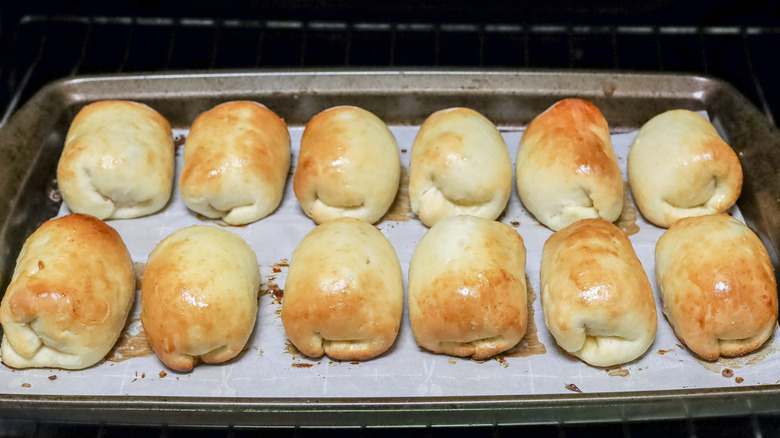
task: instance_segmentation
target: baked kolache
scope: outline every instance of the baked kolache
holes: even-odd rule
[[[469,108],[450,108],[435,112],[427,118],[420,128],[412,146],[410,169],[409,192],[411,208],[424,224],[430,227],[442,218],[467,214],[494,220],[503,212],[511,192],[512,178],[512,165],[506,145],[501,134],[492,122],[479,113]]]
[[[565,99],[555,104],[539,115],[529,124],[521,139],[516,162],[516,179],[518,192],[523,205],[541,223],[555,232],[581,219],[599,217],[612,223],[619,218],[623,207],[623,177],[612,145],[607,121],[597,107],[591,103],[580,99]]]
[[[0,305],[0,321],[4,332],[0,351],[3,363],[14,368],[43,367],[69,369],[83,369],[96,364],[106,356],[120,336],[135,298],[135,283],[130,255],[119,234],[104,222],[92,216],[75,213],[45,222],[26,240],[18,257],[12,278]]]
[[[527,288],[525,272],[526,252],[522,237],[508,225],[484,218],[464,215],[447,217],[434,224],[417,245],[410,262],[408,303],[411,326],[418,345],[430,351],[457,356],[470,356],[476,359],[484,359],[507,350],[519,343],[527,330]]]
[[[293,253],[284,289],[281,316],[284,328],[292,344],[303,354],[312,357],[328,356],[340,360],[366,360],[376,357],[388,350],[395,341],[400,326],[403,308],[403,281],[401,267],[394,249],[385,236],[368,222],[354,218],[338,218],[323,222],[303,238]]]
[[[219,363],[234,358],[242,351],[255,326],[261,277],[255,253],[243,239],[234,233],[213,226],[195,225],[177,231],[162,240],[149,255],[142,280],[141,303],[141,321],[150,343],[156,354],[165,365],[176,371],[189,371],[200,361],[207,363]]]
[[[307,123],[302,136],[293,184],[294,192],[305,214],[319,224],[327,220],[342,217],[354,217],[373,223],[378,222],[388,210],[398,192],[401,170],[399,149],[395,138],[384,122],[371,112],[355,106],[338,106],[326,110],[316,115]]]
[[[170,124],[163,116],[147,105],[130,101],[100,101],[84,107],[76,116],[69,128],[57,169],[57,181],[63,200],[72,212],[88,214],[101,219],[127,219],[149,215],[162,209],[170,199],[173,184],[175,151]]]
[[[655,271],[664,313],[678,338],[694,353],[706,360],[716,360],[722,356],[736,356],[748,353],[762,346],[775,331],[777,325],[778,303],[776,280],[768,253],[758,237],[742,222],[726,214],[714,214],[680,219],[669,228],[657,242],[655,253]]]
[[[266,217],[277,208],[282,198],[290,166],[290,138],[286,123],[272,111],[259,103],[248,101],[235,101],[221,104],[199,115],[192,125],[184,147],[184,160],[179,186],[183,201],[192,210],[209,218],[218,218],[231,225],[244,225]]]
[[[627,236],[613,224],[603,219],[582,219],[554,233],[544,244],[541,265],[541,299],[546,325],[561,348],[591,365],[605,367],[629,362],[641,356],[653,342],[657,329],[657,317],[656,304],[649,280]]]
[[[633,197],[643,216],[656,225],[667,228],[680,218],[727,212],[737,200],[741,192],[743,177],[741,166],[736,153],[720,136],[712,124],[704,117],[692,111],[679,109],[665,112],[652,118],[642,126],[630,147],[628,157],[628,177]]]

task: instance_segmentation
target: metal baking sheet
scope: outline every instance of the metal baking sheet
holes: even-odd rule
[[[289,183],[281,208],[266,220],[235,230],[254,245],[261,265],[265,284],[258,326],[246,352],[231,364],[199,367],[187,374],[171,373],[138,343],[138,320],[132,320],[121,350],[113,352],[108,361],[84,371],[71,372],[56,370],[0,371],[0,412],[26,417],[66,420],[80,419],[147,423],[289,425],[494,424],[592,421],[775,412],[779,376],[772,374],[775,343],[747,357],[708,363],[694,359],[675,339],[659,311],[659,337],[642,360],[609,369],[592,368],[563,354],[545,330],[539,300],[532,302],[536,331],[516,353],[480,363],[427,353],[416,347],[406,318],[394,350],[374,361],[358,364],[300,357],[286,344],[278,316],[279,300],[273,293],[283,286],[286,260],[305,232],[315,226],[299,210]],[[99,99],[132,99],[151,104],[170,120],[180,141],[194,117],[215,104],[234,99],[251,99],[264,103],[286,119],[292,130],[294,148],[306,121],[320,110],[339,104],[354,104],[371,110],[393,127],[406,168],[416,125],[435,110],[451,106],[475,107],[501,127],[513,158],[523,127],[547,106],[564,97],[583,97],[596,103],[610,123],[622,166],[631,136],[642,123],[663,110],[683,107],[706,113],[740,155],[745,169],[745,189],[738,205],[746,220],[761,236],[776,263],[777,229],[769,220],[778,217],[777,161],[778,132],[741,96],[723,82],[692,76],[490,71],[440,72],[420,71],[290,72],[158,75],[81,78],[55,83],[38,93],[0,132],[0,147],[7,160],[0,185],[0,200],[9,206],[1,213],[0,287],[4,290],[21,243],[43,220],[66,211],[60,204],[53,175],[67,126],[80,106]],[[162,213],[139,220],[110,222],[131,244],[133,259],[142,263],[154,243],[177,228],[201,221],[184,208],[176,198]],[[550,234],[523,210],[515,191],[502,220],[514,226],[526,240],[530,255],[527,270],[532,290],[538,290],[538,262],[544,239]],[[409,214],[401,195],[394,210],[378,226],[394,243],[405,271],[415,243],[426,229]],[[660,231],[637,217],[632,224],[640,230],[631,240],[646,266]],[[262,249],[265,231],[287,238]],[[152,231],[147,241],[135,238],[138,227]],[[728,397],[734,400],[727,409],[716,397]],[[122,412],[125,408],[143,412],[140,417]]]

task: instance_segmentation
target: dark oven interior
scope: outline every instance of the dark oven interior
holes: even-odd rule
[[[39,89],[53,80],[91,74],[239,69],[312,68],[478,68],[594,70],[603,71],[680,72],[712,76],[730,82],[775,124],[780,111],[780,89],[776,81],[777,48],[780,44],[780,2],[769,0],[716,0],[707,2],[643,1],[590,1],[553,0],[526,2],[486,1],[423,2],[412,0],[385,2],[307,0],[252,2],[126,0],[115,2],[92,0],[5,2],[0,11],[0,126]],[[780,432],[780,415],[711,419],[698,418],[649,424],[634,422],[598,425],[484,426],[468,431],[481,436],[508,436],[520,433],[532,436],[586,436],[604,433],[608,436],[777,436]],[[228,437],[257,435],[260,431],[225,427],[196,430],[158,425],[140,428],[113,425],[30,422],[0,417],[0,436],[213,436]],[[403,435],[436,436],[459,432],[446,428],[430,427],[402,430]],[[294,428],[266,431],[261,434],[315,436],[323,431]],[[374,435],[377,431],[363,428],[337,431],[342,436]]]

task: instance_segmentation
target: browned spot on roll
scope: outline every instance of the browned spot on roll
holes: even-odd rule
[[[386,214],[382,218],[379,222],[390,221],[394,221],[401,222],[410,220],[409,214],[411,213],[410,201],[408,192],[409,180],[409,170],[405,167],[402,166],[400,180],[399,189],[394,200]]]
[[[623,231],[628,236],[638,233],[640,229],[636,222],[638,217],[636,209],[631,201],[629,194],[629,184],[624,181],[623,200],[623,208],[621,214],[615,223],[615,225]]]

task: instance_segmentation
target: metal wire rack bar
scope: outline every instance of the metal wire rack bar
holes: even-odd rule
[[[615,26],[570,24],[434,23],[403,23],[146,17],[68,16],[27,15],[21,18],[13,32],[11,46],[20,54],[5,59],[19,59],[0,70],[0,77],[9,87],[6,98],[0,100],[4,107],[3,121],[38,87],[50,80],[82,74],[196,68],[200,69],[329,66],[493,66],[531,68],[593,68],[621,70],[692,71],[721,76],[736,83],[773,121],[778,108],[762,83],[769,75],[758,73],[751,45],[753,39],[780,38],[780,27],[744,26]],[[243,49],[255,55],[226,62],[221,58],[235,48],[226,43],[236,31],[253,42]],[[52,67],[47,55],[67,43],[76,44],[72,58],[58,60],[62,65]],[[64,27],[83,36],[76,41],[47,41],[50,29]],[[111,66],[95,66],[93,53],[108,50],[122,54]],[[139,62],[137,53],[143,44],[142,38],[166,49],[164,53],[148,53],[146,62]],[[110,49],[106,41],[92,35],[107,29],[116,30],[117,34]],[[181,34],[198,35],[199,48],[191,48],[191,42]],[[723,51],[740,62],[717,62]],[[278,49],[278,41],[292,42],[283,49]]]

